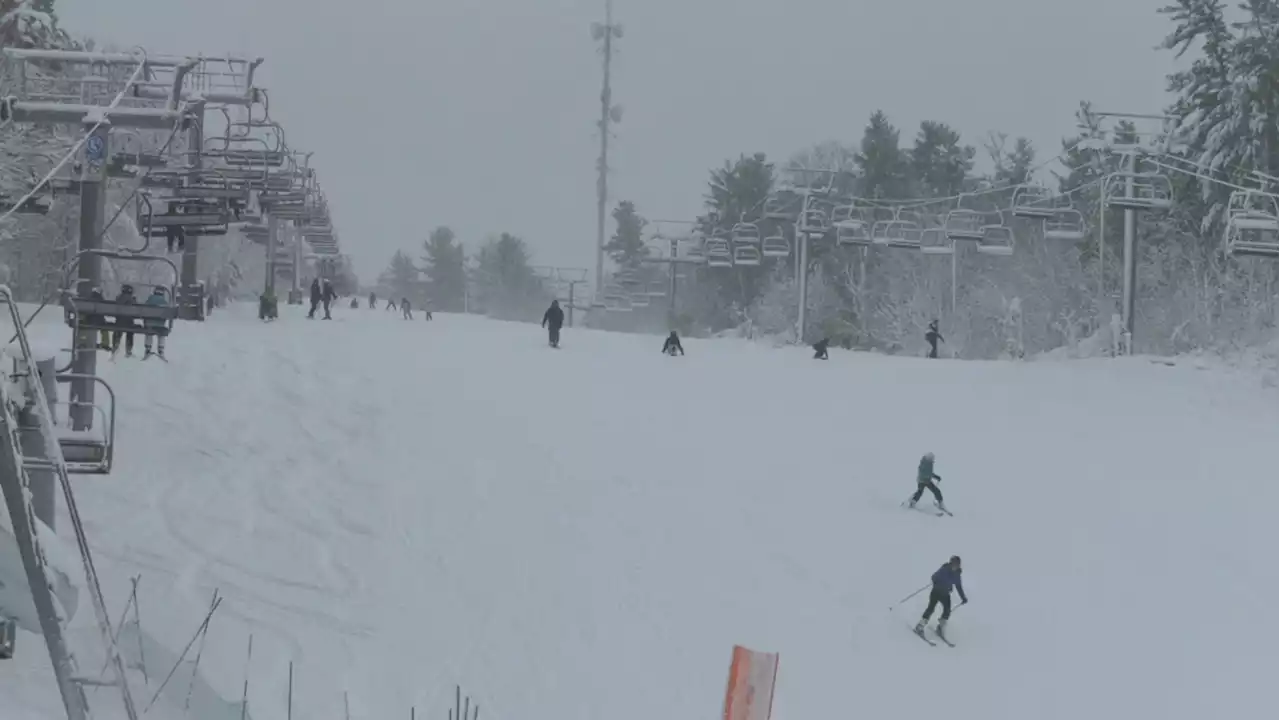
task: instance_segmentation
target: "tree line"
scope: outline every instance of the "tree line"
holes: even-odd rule
[[[1232,185],[1277,190],[1277,4],[1270,0],[1244,0],[1241,20],[1229,20],[1219,0],[1179,0],[1160,11],[1174,26],[1161,46],[1179,57],[1198,51],[1189,67],[1168,75],[1175,144],[1161,161],[1187,172],[1161,168],[1171,179],[1174,204],[1168,212],[1140,215],[1136,346],[1144,352],[1166,352],[1276,344],[1276,263],[1271,259],[1229,258],[1221,251],[1225,211]],[[1009,258],[958,252],[955,307],[951,307],[950,258],[812,242],[806,342],[828,336],[834,344],[895,352],[922,353],[924,329],[933,318],[942,321],[951,350],[966,357],[1016,356],[1066,346],[1088,351],[1082,340],[1100,343],[1120,309],[1123,212],[1101,207],[1100,179],[1115,166],[1083,140],[1101,129],[1087,101],[1076,116],[1083,130],[1052,153],[1067,170],[1056,174],[1056,186],[1089,221],[1084,241],[1045,241],[1028,222],[1014,222],[1016,254]],[[737,222],[771,223],[763,214],[764,201],[784,180],[794,187],[830,187],[841,195],[880,200],[944,198],[979,192],[986,211],[1009,206],[1014,189],[1046,165],[1029,139],[992,132],[975,148],[943,120],[923,121],[906,142],[885,111],[872,112],[856,145],[830,140],[794,153],[780,169],[764,153],[746,153],[711,171],[697,228],[703,236],[726,235]],[[689,270],[675,316],[663,322],[688,332],[792,333],[798,299],[793,254],[755,266]],[[613,214],[618,229],[608,249],[620,274],[659,277],[668,272],[640,262],[650,250],[641,237],[646,223],[631,202],[621,202]],[[1137,141],[1140,128],[1123,120],[1110,130],[1116,143]],[[1099,213],[1106,214],[1101,259],[1097,234]],[[989,162],[987,172],[974,171],[980,152]]]
[[[553,296],[530,264],[531,254],[524,240],[506,232],[488,238],[470,258],[450,227],[441,226],[434,229],[422,244],[421,255],[415,258],[405,251],[396,251],[386,269],[379,276],[374,291],[396,299],[406,298],[416,305],[430,307],[433,311],[481,313],[497,319],[531,321],[538,320]]]

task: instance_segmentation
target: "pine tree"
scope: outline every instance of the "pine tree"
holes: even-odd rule
[[[971,146],[960,144],[960,135],[945,123],[930,121],[923,121],[909,156],[911,170],[919,192],[923,195],[934,197],[948,197],[960,193],[973,167],[976,150]]]
[[[640,262],[648,253],[643,240],[643,231],[648,222],[636,212],[634,204],[630,201],[621,201],[612,213],[616,226],[615,233],[605,246],[605,250],[619,267],[631,270],[638,269]]]
[[[861,177],[858,193],[861,197],[894,199],[906,197],[909,193],[907,173],[909,167],[904,154],[899,146],[899,131],[892,125],[884,111],[877,110],[872,114],[855,158]]]
[[[500,319],[532,321],[541,316],[548,296],[530,265],[530,256],[526,245],[522,239],[508,233],[501,233],[498,237],[489,239],[477,255],[475,278],[477,300],[483,310],[491,317]]]
[[[427,281],[427,290],[433,309],[449,312],[460,312],[464,309],[466,288],[465,251],[457,241],[453,231],[448,226],[441,226],[434,229],[424,244],[424,255],[421,259]]]
[[[409,256],[402,251],[397,251],[393,256],[388,267],[379,277],[379,284],[392,299],[411,298],[415,296],[419,286],[419,271]]]

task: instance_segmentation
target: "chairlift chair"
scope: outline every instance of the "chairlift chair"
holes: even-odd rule
[[[1128,210],[1145,211],[1166,210],[1172,206],[1172,187],[1170,179],[1162,173],[1154,172],[1119,172],[1111,174],[1104,184],[1105,202],[1108,207]],[[1127,186],[1132,180],[1132,195],[1127,194]]]
[[[761,264],[761,253],[760,248],[754,245],[743,244],[733,247],[733,264],[736,266],[757,266]]]
[[[1074,208],[1056,208],[1052,215],[1045,219],[1043,225],[1043,237],[1047,240],[1080,241],[1086,237],[1085,221],[1082,213]]]
[[[650,298],[663,298],[667,296],[667,285],[661,280],[655,280],[649,284],[648,294]]]
[[[782,232],[778,230],[764,237],[762,244],[761,251],[764,257],[777,258],[786,257],[790,255],[791,250],[790,243]]]
[[[835,225],[837,244],[843,245],[866,246],[872,244],[872,229],[861,219],[850,219]]]
[[[648,307],[650,303],[649,295],[647,291],[641,291],[630,294],[630,300],[633,307],[641,308]]]
[[[948,256],[954,254],[954,247],[952,243],[947,237],[944,227],[929,227],[921,229],[920,238],[920,249],[923,254],[927,255]]]
[[[1023,184],[1016,187],[1013,196],[1010,210],[1014,217],[1045,220],[1054,217],[1056,209],[1053,204],[1054,193],[1042,185],[1032,184]]]
[[[962,208],[958,208],[948,212],[945,220],[944,227],[948,239],[955,241],[981,241],[984,236],[983,225],[985,224],[982,214],[973,210]]]
[[[733,263],[733,256],[727,241],[717,238],[708,238],[705,245],[706,259],[708,267],[732,267]]]
[[[861,218],[859,211],[856,205],[848,204],[841,204],[833,206],[830,219],[832,225],[837,227],[842,223]]]
[[[16,650],[17,623],[15,619],[0,615],[0,659],[13,659]]]
[[[811,195],[805,196],[805,201],[797,223],[797,232],[809,235],[825,235],[831,226],[831,215],[834,209],[834,203]]]
[[[1247,256],[1276,258],[1280,253],[1280,224],[1278,220],[1277,197],[1260,192],[1245,190],[1233,191],[1229,199],[1225,236],[1225,245],[1228,253],[1234,256]]]
[[[909,249],[918,250],[921,246],[921,229],[917,224],[904,220],[878,221],[873,228],[872,241],[875,245],[898,249]]]
[[[739,222],[732,227],[731,234],[732,241],[735,245],[744,244],[758,245],[761,241],[759,228],[755,223],[743,222]]]
[[[106,390],[106,403],[99,402],[96,395],[92,410],[95,419],[92,430],[72,430],[69,423],[56,425],[58,440],[67,472],[71,474],[82,474],[101,475],[110,473],[113,465],[115,440],[115,412],[116,402],[113,388],[103,378],[92,375],[68,372],[57,374],[56,381],[60,383],[70,383],[77,380],[89,380]],[[57,411],[64,405],[67,409],[68,420],[73,402],[55,401],[54,406]]]
[[[983,237],[975,248],[981,254],[993,256],[1011,256],[1014,252],[1014,236],[1012,228],[1003,224],[987,224],[982,227]]]
[[[168,336],[179,313],[178,286],[180,276],[177,266],[165,256],[91,249],[78,252],[64,268],[63,302],[65,322],[76,331],[113,331],[122,330],[143,335]],[[144,304],[145,297],[139,297],[136,303],[124,303],[90,297],[91,288],[83,287],[81,281],[72,282],[71,278],[83,257],[89,254],[119,260],[146,263],[163,263],[171,268],[174,284],[151,286],[165,288],[170,304],[162,306]],[[133,284],[146,286],[144,282]]]

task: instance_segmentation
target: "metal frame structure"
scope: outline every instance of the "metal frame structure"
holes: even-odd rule
[[[79,247],[65,267],[61,304],[73,337],[71,364],[40,373],[27,341],[21,316],[8,289],[0,286],[0,299],[14,320],[20,353],[12,373],[0,370],[0,479],[68,720],[88,720],[90,707],[82,686],[108,684],[119,688],[127,720],[138,718],[103,599],[68,475],[111,473],[116,455],[115,392],[97,373],[96,336],[103,330],[167,336],[177,319],[204,320],[205,296],[197,265],[199,240],[241,229],[250,237],[265,229],[266,261],[271,269],[280,235],[292,232],[293,297],[306,255],[316,256],[321,273],[342,259],[328,203],[305,154],[288,147],[282,127],[270,118],[268,94],[253,79],[263,59],[3,48],[0,54],[12,94],[0,98],[0,129],[11,123],[73,128],[81,135],[71,151],[22,198],[0,198],[0,221],[14,213],[46,214],[54,195],[79,194]],[[38,519],[53,528],[55,517],[49,486],[59,484],[75,533],[111,676],[107,683],[79,674],[75,654],[63,634],[35,529]],[[102,261],[166,263],[173,274],[167,307],[106,301],[101,293]],[[144,245],[138,248],[103,249],[105,184],[115,179],[134,180],[135,218]],[[181,263],[147,251],[155,238],[183,240]],[[211,111],[224,117],[222,133],[206,137],[206,118]],[[60,72],[31,71],[35,63],[56,64]],[[57,384],[70,385],[69,400],[58,402]],[[168,131],[168,139],[158,148],[148,141]],[[275,272],[270,271],[266,291],[271,292]]]

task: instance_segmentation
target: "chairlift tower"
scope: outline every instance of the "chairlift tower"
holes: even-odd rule
[[[680,257],[679,252],[679,243],[682,238],[676,235],[667,236],[659,232],[654,234],[655,239],[669,241],[668,257],[646,257],[641,259],[642,263],[667,265],[669,273],[668,302],[669,323],[674,325],[677,314],[677,270],[680,265],[699,265],[704,263],[704,259],[700,257]],[[679,221],[658,220],[654,223],[674,223]],[[691,222],[686,224],[695,225]]]
[[[1104,176],[1100,193],[1098,247],[1099,279],[1099,303],[1106,303],[1105,262],[1105,215],[1108,208],[1119,208],[1124,210],[1123,233],[1122,337],[1121,346],[1124,354],[1132,354],[1136,313],[1137,271],[1136,224],[1138,211],[1155,212],[1167,210],[1172,206],[1172,188],[1168,177],[1160,172],[1138,172],[1138,158],[1147,155],[1156,155],[1169,151],[1173,140],[1170,125],[1177,118],[1161,115],[1129,113],[1097,112],[1090,115],[1097,119],[1111,118],[1126,120],[1155,120],[1162,124],[1162,132],[1154,134],[1153,142],[1143,143],[1141,132],[1132,142],[1118,143],[1103,137],[1091,144],[1096,148],[1121,157],[1123,168]]]
[[[827,189],[804,188],[798,192],[801,204],[795,223],[795,236],[797,247],[797,261],[795,272],[798,288],[796,327],[796,342],[803,345],[807,323],[807,298],[809,274],[809,245],[811,240],[825,237],[831,226],[831,204],[829,200],[833,190],[835,179],[842,171],[831,169],[816,169],[794,166],[787,170],[829,175]],[[813,203],[816,199],[824,202]]]
[[[605,23],[592,23],[591,30],[593,40],[601,43],[602,65],[602,88],[600,97],[601,109],[598,127],[600,138],[600,151],[597,161],[597,214],[595,292],[599,296],[604,285],[604,247],[606,243],[606,224],[608,212],[608,153],[611,124],[621,122],[623,108],[612,104],[611,85],[611,65],[614,52],[613,40],[623,37],[623,27],[613,21],[612,0],[606,0]]]
[[[542,280],[552,285],[553,293],[558,296],[562,288],[567,288],[567,297],[555,299],[562,301],[568,309],[567,318],[567,327],[573,327],[573,314],[575,309],[589,310],[589,306],[579,306],[576,301],[576,287],[587,282],[589,272],[586,268],[537,266],[533,269]]]

